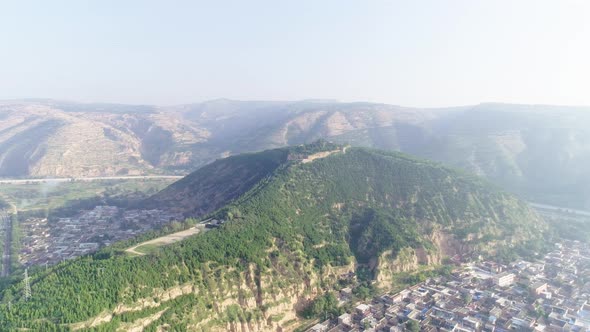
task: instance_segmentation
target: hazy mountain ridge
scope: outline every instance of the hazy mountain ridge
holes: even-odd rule
[[[590,131],[585,124],[590,123],[590,108],[534,105],[489,104],[441,109],[420,109],[369,103],[341,103],[330,101],[304,101],[294,102],[260,101],[243,102],[223,99],[201,103],[168,107],[64,103],[53,101],[0,102],[0,176],[72,176],[169,173],[186,173],[219,158],[234,154],[309,142],[322,138],[344,143],[400,151],[443,162],[484,176],[516,192],[525,194],[531,199],[582,208],[590,206],[590,176],[587,170],[590,164]],[[42,123],[47,123],[43,130],[35,130]]]
[[[31,140],[32,148],[42,148],[39,158],[31,158],[29,150],[8,139],[17,134],[15,128],[4,128],[0,143],[4,142],[14,155],[25,161],[27,166],[16,171],[0,164],[0,176],[54,176],[69,177],[97,175],[138,174],[169,172],[176,170],[187,172],[218,158],[233,154],[307,142],[323,137],[330,137],[350,130],[388,125],[398,115],[401,121],[417,119],[426,116],[427,110],[418,114],[407,109],[390,106],[364,103],[344,104],[319,101],[285,102],[241,102],[226,100],[219,100],[197,104],[169,107],[156,107],[108,104],[79,104],[68,102],[35,100],[31,101],[0,103],[3,128],[11,124],[26,129],[31,129],[39,121],[61,120],[64,124],[58,129],[48,130],[44,136]]]
[[[146,256],[130,257],[109,247],[96,254],[61,264],[47,271],[40,270],[31,277],[32,298],[25,302],[22,295],[22,283],[16,282],[2,294],[4,301],[9,296],[12,300],[10,309],[3,301],[0,305],[0,319],[9,330],[25,327],[46,330],[66,330],[92,327],[96,330],[125,330],[160,312],[147,328],[150,332],[165,327],[180,330],[205,331],[273,331],[297,323],[296,313],[317,296],[336,287],[339,275],[362,267],[370,272],[380,287],[392,287],[391,275],[401,271],[412,271],[421,266],[440,264],[443,258],[460,251],[462,255],[499,254],[502,248],[532,243],[543,243],[544,222],[523,202],[475,177],[445,168],[438,164],[395,153],[318,143],[222,159],[201,169],[157,195],[157,199],[186,209],[183,196],[198,193],[205,198],[232,183],[248,183],[241,193],[223,198],[210,216],[229,221],[219,229],[195,236]],[[234,172],[234,179],[228,176],[226,170],[247,169],[247,172]],[[199,216],[207,211],[193,211]],[[255,173],[257,180],[249,181]],[[259,171],[261,163],[267,166]]]

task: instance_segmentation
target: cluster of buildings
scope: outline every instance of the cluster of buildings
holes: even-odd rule
[[[328,320],[312,327],[309,331],[320,332],[383,331],[391,332],[414,331],[504,332],[509,331],[590,331],[590,246],[577,242],[569,242],[556,245],[556,250],[535,261],[520,261],[505,265],[490,261],[467,264],[456,269],[450,276],[432,278],[399,292],[384,294],[368,302],[354,304],[353,309],[333,320]],[[350,289],[345,289],[338,294],[343,301],[350,297]]]
[[[126,210],[111,206],[98,206],[91,210],[83,211],[74,217],[68,218],[60,218],[54,221],[43,218],[29,218],[25,221],[20,223],[20,228],[22,233],[21,248],[19,255],[19,262],[25,266],[40,264],[54,264],[64,260],[70,259],[93,252],[104,246],[108,246],[114,242],[124,240],[160,227],[174,220],[183,220],[182,215],[158,209],[148,210]]]

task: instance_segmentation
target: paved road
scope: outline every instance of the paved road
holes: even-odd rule
[[[206,230],[203,224],[199,224],[186,230],[181,231],[143,242],[125,250],[126,252],[137,255],[145,255],[145,254],[135,250],[139,247],[146,245],[157,245],[161,246],[171,244],[182,240],[193,235],[197,234],[202,231]]]
[[[88,182],[96,181],[113,180],[134,180],[157,179],[179,179],[184,176],[162,175],[153,175],[151,176],[125,176],[103,177],[89,177],[67,178],[40,178],[18,179],[0,179],[0,184],[17,184],[34,183],[57,182],[83,181]]]
[[[554,206],[550,205],[542,204],[531,202],[528,203],[534,208],[543,209],[557,211],[564,211],[574,213],[580,215],[586,216],[590,216],[590,211],[579,210],[565,207]]]

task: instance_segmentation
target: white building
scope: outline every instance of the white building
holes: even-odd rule
[[[516,277],[513,273],[509,273],[505,272],[494,276],[494,283],[499,286],[502,287],[508,286],[514,283]]]

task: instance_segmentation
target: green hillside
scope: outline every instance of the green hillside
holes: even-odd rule
[[[208,188],[223,187],[237,183],[246,183],[224,198],[232,200],[209,216],[229,220],[223,227],[198,235],[145,256],[129,257],[112,248],[33,274],[31,281],[32,298],[27,301],[23,298],[23,284],[17,282],[2,292],[0,323],[9,330],[24,327],[47,330],[90,329],[109,331],[146,325],[146,331],[167,330],[224,331],[246,329],[272,332],[279,327],[293,328],[299,320],[296,312],[304,309],[313,298],[336,286],[340,274],[361,269],[381,287],[391,287],[395,273],[415,270],[420,266],[439,265],[446,256],[459,253],[463,255],[498,254],[503,248],[537,245],[546,226],[524,203],[476,178],[456,172],[434,163],[416,159],[402,154],[339,146],[319,142],[312,145],[288,148],[220,160],[157,195],[155,201],[171,204],[184,193],[199,192],[207,198]],[[234,170],[256,166],[260,171],[218,172],[229,167]]]
[[[202,215],[212,212],[231,200],[240,196],[265,177],[270,175],[282,164],[288,160],[288,149],[266,151],[254,154],[245,154],[226,158],[203,167],[173,184],[147,201],[145,205],[155,205],[164,208],[170,208],[184,212],[189,216]]]

